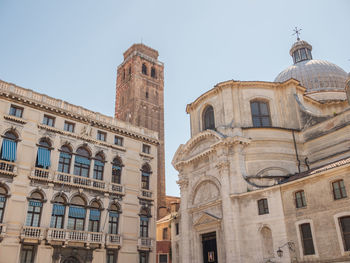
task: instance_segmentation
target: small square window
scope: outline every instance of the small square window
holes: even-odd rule
[[[115,136],[114,143],[119,146],[123,146],[123,138],[118,136]]]
[[[150,151],[151,147],[149,145],[143,144],[142,151],[143,153],[150,154]]]
[[[55,118],[51,116],[45,115],[44,114],[43,123],[44,124],[48,126],[54,127]]]
[[[97,139],[101,141],[106,141],[106,138],[107,134],[105,132],[99,131],[97,133]]]
[[[17,106],[11,105],[9,114],[16,117],[22,118],[23,110],[24,109]]]
[[[258,201],[258,207],[259,215],[268,214],[269,212],[267,199],[261,199],[259,200]]]
[[[70,132],[74,132],[75,124],[70,122],[65,121],[64,126],[64,130]]]

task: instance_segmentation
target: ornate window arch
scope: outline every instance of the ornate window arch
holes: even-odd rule
[[[47,138],[41,138],[38,145],[38,149],[36,161],[36,167],[40,168],[47,169],[50,167],[51,163],[51,150],[52,148],[50,140]]]
[[[89,150],[86,147],[82,146],[77,149],[75,158],[74,169],[74,175],[76,175],[84,177],[89,177],[90,165],[91,154]]]
[[[149,164],[148,163],[144,163],[141,169],[141,188],[144,189],[149,190],[150,188],[150,176],[152,172],[151,173],[151,168]]]
[[[103,180],[104,164],[104,158],[105,158],[103,153],[101,152],[100,152],[96,154],[94,162],[93,178],[99,180]]]
[[[71,198],[69,209],[68,219],[68,223],[67,228],[73,230],[84,230],[84,227],[86,215],[86,200],[80,195],[76,195]]]
[[[26,226],[28,226],[39,227],[41,218],[43,204],[44,202],[44,196],[41,192],[36,190],[37,191],[32,192],[28,200],[29,201],[27,214],[26,221]]]
[[[10,162],[14,162],[16,161],[17,149],[16,150],[17,146],[18,136],[14,131],[10,130],[5,133],[4,136],[1,148],[1,160],[4,160]],[[11,167],[9,167],[12,172],[13,170],[13,166]]]
[[[99,201],[95,200],[93,200],[90,204],[89,224],[88,228],[90,232],[99,232],[100,230],[100,220],[102,207]]]
[[[8,191],[7,190],[4,186],[0,185],[0,223],[2,223],[4,219],[4,213],[7,199],[8,195]],[[1,226],[0,228],[0,234],[1,232]]]
[[[67,200],[65,196],[64,195],[60,193],[61,194],[56,195],[52,202],[53,202],[53,206],[50,224],[51,229],[52,228],[57,228],[61,229],[64,227],[65,209],[67,204]]]
[[[121,180],[122,170],[123,164],[121,158],[117,156],[117,157],[114,158],[112,164],[112,183],[121,184]]]
[[[118,202],[112,202],[109,208],[109,226],[108,233],[112,235],[117,235],[118,233],[119,222],[119,218],[121,213],[121,209],[120,204],[116,203]],[[117,238],[114,236],[110,236],[111,239],[113,238]],[[110,240],[112,241],[114,240]]]
[[[212,106],[211,105],[207,105],[203,111],[202,116],[203,130],[205,130],[210,129],[215,130],[215,125],[214,110]]]

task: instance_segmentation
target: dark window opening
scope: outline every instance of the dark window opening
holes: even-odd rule
[[[149,74],[147,72],[147,66],[144,64],[142,64],[142,73],[145,75]]]
[[[346,216],[339,219],[341,227],[343,240],[344,244],[344,250],[346,251],[350,251],[350,216]]]
[[[207,106],[203,113],[203,130],[212,129],[214,130],[215,128],[215,122],[214,115],[214,111],[212,106]]]
[[[312,236],[311,228],[309,223],[305,223],[300,225],[301,237],[302,238],[303,250],[304,255],[311,255],[315,254],[315,253]]]
[[[251,105],[251,110],[253,125],[255,127],[271,127],[271,122],[269,110],[269,106],[267,102],[259,101],[253,101],[249,104]]]
[[[151,76],[152,78],[156,78],[156,70],[153,66],[151,69]]]
[[[267,199],[262,199],[258,200],[258,207],[259,215],[268,214],[269,212],[268,203]]]

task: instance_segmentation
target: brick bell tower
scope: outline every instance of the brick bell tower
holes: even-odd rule
[[[115,116],[116,118],[130,123],[134,125],[143,127],[158,132],[160,145],[158,147],[158,165],[157,169],[153,168],[156,172],[157,178],[157,189],[158,219],[166,215],[164,207],[165,205],[165,169],[164,165],[165,161],[164,144],[164,72],[163,74],[164,66],[162,62],[158,61],[158,51],[155,50],[143,44],[135,44],[123,53],[124,59],[123,63],[118,66],[117,75],[116,93]]]

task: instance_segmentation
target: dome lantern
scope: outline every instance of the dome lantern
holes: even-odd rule
[[[297,42],[294,43],[290,50],[290,55],[291,55],[293,59],[293,63],[295,64],[302,61],[308,60],[312,60],[312,55],[311,50],[312,52],[312,46],[307,42],[298,38]]]

